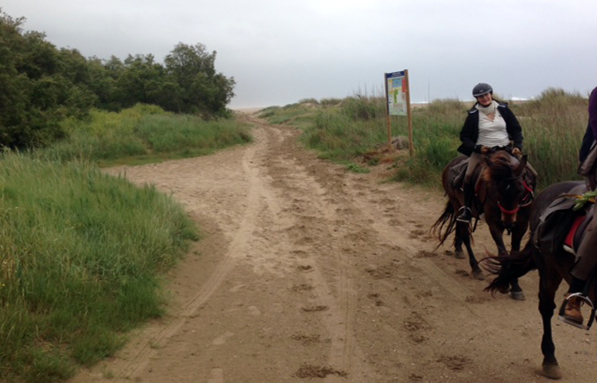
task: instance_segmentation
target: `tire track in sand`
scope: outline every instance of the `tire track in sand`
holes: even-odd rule
[[[233,238],[225,255],[196,294],[182,305],[179,313],[173,313],[175,319],[166,326],[154,325],[143,330],[142,334],[126,347],[123,353],[127,355],[126,359],[116,359],[111,366],[115,378],[129,380],[135,377],[139,371],[145,369],[150,361],[158,353],[158,349],[166,343],[174,335],[178,333],[189,318],[195,315],[199,308],[203,306],[220,286],[239,259],[245,254],[247,244],[255,227],[256,217],[259,211],[261,194],[263,189],[259,175],[259,169],[253,164],[258,153],[263,150],[264,141],[256,140],[256,144],[247,147],[242,158],[242,169],[248,184],[248,190],[246,200],[246,208],[241,222]],[[89,376],[82,374],[73,379],[70,383],[88,382]]]
[[[335,201],[343,198],[317,181],[301,163],[301,159],[293,156],[296,151],[287,146],[296,144],[296,138],[290,131],[270,126],[267,133],[281,136],[282,143],[267,158],[278,158],[278,161],[270,164],[269,172],[272,177],[279,179],[284,183],[282,190],[294,192],[285,199],[292,201],[292,213],[296,222],[295,226],[304,228],[294,239],[293,248],[300,249],[303,241],[307,238],[319,243],[321,249],[328,249],[324,255],[331,254],[333,259],[322,258],[316,254],[309,255],[303,262],[307,262],[311,271],[304,276],[314,288],[314,293],[319,297],[321,305],[327,307],[327,311],[323,312],[321,320],[329,333],[331,341],[328,363],[333,370],[345,372],[357,382],[363,376],[373,377],[373,371],[363,362],[364,358],[356,343],[354,332],[354,326],[357,309],[357,295],[347,259],[344,259],[345,238],[353,228],[345,229],[338,223],[350,220],[340,215],[346,214]],[[325,264],[330,262],[334,264],[333,283],[323,269]],[[329,375],[325,381],[347,381],[344,377]],[[309,244],[305,249],[312,250],[314,244]]]

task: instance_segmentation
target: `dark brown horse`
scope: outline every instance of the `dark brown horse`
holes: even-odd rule
[[[551,321],[556,304],[554,300],[557,289],[564,278],[569,284],[572,278],[569,272],[574,264],[576,257],[564,250],[562,239],[547,249],[537,245],[535,234],[538,230],[541,216],[554,200],[558,199],[562,195],[568,194],[574,188],[584,184],[583,182],[574,182],[570,181],[552,185],[543,190],[536,198],[530,220],[530,239],[523,250],[518,254],[509,256],[493,258],[487,258],[488,268],[498,275],[485,290],[493,292],[506,288],[512,281],[519,278],[534,269],[538,269],[540,279],[539,288],[539,309],[543,322],[543,334],[541,347],[544,357],[542,365],[544,375],[553,379],[558,379],[562,376],[555,355],[555,347],[552,336]],[[597,297],[597,285],[594,278],[587,291],[587,295],[593,303]],[[594,231],[585,235],[597,235]],[[559,218],[558,225],[563,221]]]
[[[483,214],[500,256],[508,254],[503,238],[504,229],[511,235],[511,251],[516,252],[520,250],[521,241],[528,227],[528,222],[533,198],[534,180],[526,166],[527,160],[525,155],[520,160],[510,154],[505,149],[491,151],[486,158],[486,163],[479,166],[472,179],[478,179],[476,197],[472,207],[473,217],[478,220]],[[438,247],[442,245],[451,233],[455,230],[455,254],[457,258],[464,258],[462,244],[466,245],[473,276],[481,281],[484,277],[471,247],[471,233],[476,225],[472,229],[470,224],[456,221],[456,215],[464,203],[463,193],[459,186],[454,186],[450,169],[466,160],[466,156],[460,156],[449,163],[444,169],[442,176],[442,184],[449,199],[442,214],[432,227],[432,231],[438,236],[440,242]],[[517,281],[513,281],[511,292],[512,298],[523,300],[524,296]]]

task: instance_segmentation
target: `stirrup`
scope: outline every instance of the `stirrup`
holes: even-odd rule
[[[584,330],[589,330],[595,318],[595,314],[596,310],[592,302],[589,297],[584,295],[581,293],[572,293],[565,298],[559,310],[558,317],[559,320],[565,323]],[[573,297],[578,297],[584,303],[585,303],[591,307],[591,311],[587,325],[580,324],[567,319],[564,315],[565,313],[565,309],[569,301]]]
[[[470,223],[473,217],[472,216],[472,209],[467,206],[463,206],[458,210],[459,214],[456,219],[456,221],[464,223]],[[466,214],[467,210],[470,218],[468,220],[460,217]]]

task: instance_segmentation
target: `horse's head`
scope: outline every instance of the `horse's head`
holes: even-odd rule
[[[519,159],[504,150],[502,150],[489,154],[486,160],[486,167],[483,174],[483,178],[488,186],[487,199],[486,203],[490,203],[492,207],[499,208],[501,215],[501,220],[505,228],[510,232],[515,225],[520,208],[525,206],[524,200],[530,190],[523,177],[527,162],[527,157],[526,155]]]

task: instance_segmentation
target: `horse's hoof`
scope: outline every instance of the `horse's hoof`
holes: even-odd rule
[[[558,365],[544,365],[540,371],[538,373],[550,379],[552,379],[557,380],[562,378],[562,376],[560,368]]]
[[[481,270],[479,269],[477,270],[473,270],[473,272],[472,273],[474,278],[478,280],[484,280],[485,278]]]
[[[456,251],[455,254],[455,258],[460,259],[465,259],[465,255],[463,251]]]
[[[524,293],[521,291],[511,291],[510,294],[511,294],[511,298],[515,300],[522,301],[526,300]]]

